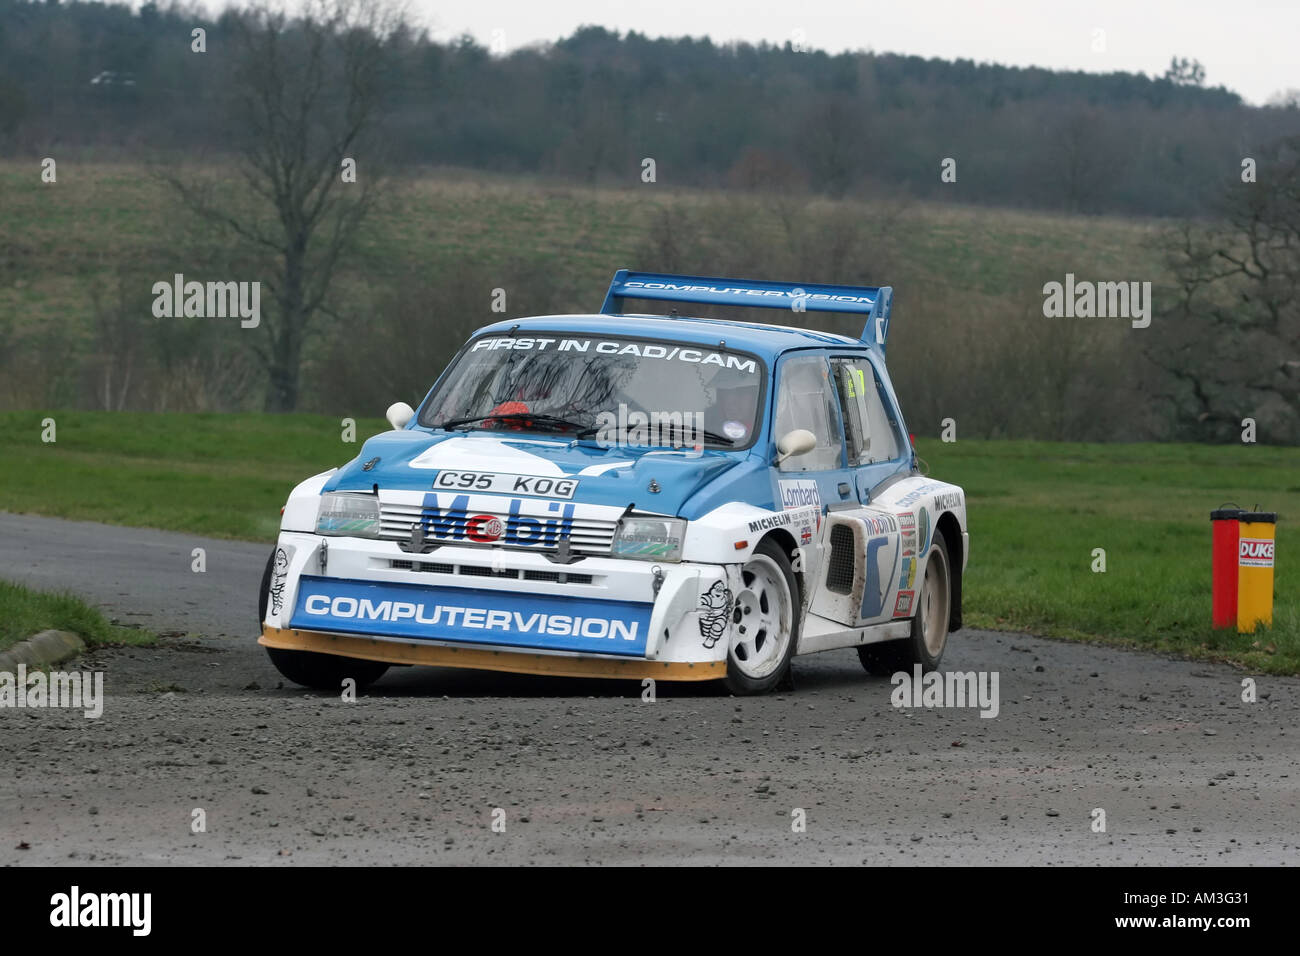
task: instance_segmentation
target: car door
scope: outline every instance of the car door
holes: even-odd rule
[[[830,557],[827,572],[827,588],[849,598],[848,607],[828,594],[827,606],[836,609],[829,615],[845,623],[872,624],[891,620],[901,609],[910,610],[915,572],[915,554],[906,551],[897,517],[870,508],[870,492],[877,484],[906,466],[900,440],[901,428],[887,401],[879,375],[866,353],[830,356],[831,375],[843,424],[847,470],[851,477],[857,510],[848,510],[833,520],[829,533]],[[863,563],[862,573],[849,578],[843,566],[850,560]]]
[[[831,358],[832,373],[844,423],[847,466],[852,472],[856,499],[864,504],[870,503],[870,491],[891,475],[907,468],[907,454],[898,417],[887,396],[880,377],[869,357],[864,353],[856,355],[838,355]]]
[[[813,503],[811,491],[815,484],[817,502],[834,508],[857,502],[854,479],[848,467],[844,444],[844,434],[839,401],[831,377],[831,368],[826,354],[818,350],[785,354],[778,363],[773,437],[778,443],[782,436],[795,429],[806,429],[816,436],[817,444],[810,452],[782,460],[774,467],[778,506],[785,510]]]

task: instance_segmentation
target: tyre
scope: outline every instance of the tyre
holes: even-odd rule
[[[946,646],[951,610],[951,575],[949,554],[943,534],[936,528],[927,558],[925,573],[920,591],[916,598],[916,611],[912,620],[910,636],[903,639],[860,646],[856,649],[864,667],[870,674],[887,676],[900,671],[911,671],[916,664],[920,664],[924,673],[937,669]]]
[[[355,680],[357,690],[362,690],[381,677],[388,670],[388,664],[313,652],[269,648],[265,648],[272,663],[282,676],[299,685],[318,690],[341,691],[343,681],[348,678]],[[269,592],[275,557],[274,548],[265,568],[258,601],[259,629],[265,621],[269,598]]]
[[[258,600],[258,623],[259,631],[265,623],[269,601],[269,593],[276,553],[276,549],[272,549],[267,561],[262,580]]]
[[[799,633],[801,600],[798,584],[785,551],[770,538],[759,544],[741,572],[744,587],[734,598],[731,635],[724,686],[734,695],[743,696],[766,693],[777,687],[787,676]]]
[[[313,689],[338,692],[342,689],[343,681],[349,678],[354,680],[358,691],[363,690],[384,674],[390,666],[385,663],[305,651],[288,650],[268,647],[267,651],[272,663],[282,676],[295,683]]]

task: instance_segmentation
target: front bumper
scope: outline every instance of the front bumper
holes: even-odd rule
[[[533,653],[510,649],[493,649],[387,640],[348,635],[264,626],[259,642],[264,646],[286,650],[309,651],[401,665],[419,665],[479,669],[548,676],[613,678],[638,680],[647,678],[680,681],[702,681],[723,678],[726,673],[726,661],[680,662],[621,659],[592,656]]]
[[[664,564],[594,556],[562,565],[537,552],[455,545],[416,555],[401,550],[396,542],[282,532],[260,644],[288,650],[310,650],[401,664],[472,667],[542,674],[705,680],[723,676],[730,637],[731,597],[740,587],[739,566],[696,563]]]

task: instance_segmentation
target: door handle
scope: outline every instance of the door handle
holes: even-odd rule
[[[842,499],[849,497],[851,490],[851,486],[847,483],[841,481],[838,485],[838,491]]]

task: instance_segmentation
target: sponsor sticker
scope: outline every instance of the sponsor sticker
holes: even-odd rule
[[[909,589],[913,588],[916,571],[916,558],[913,556],[903,557],[902,568],[900,575],[900,588]]]
[[[477,543],[492,543],[498,541],[513,547],[532,547],[551,548],[571,535],[576,507],[574,503],[551,502],[544,513],[528,511],[522,498],[510,498],[508,513],[503,515],[478,513],[470,505],[470,495],[458,494],[449,501],[435,493],[424,495],[422,513],[416,523],[423,537],[439,542],[468,540]],[[538,508],[540,503],[532,502],[532,508]]]
[[[898,594],[893,614],[894,618],[911,616],[914,594],[914,590],[900,590]]]
[[[868,533],[874,535],[894,533],[899,530],[898,520],[896,516],[881,512],[869,514],[860,518]]]
[[[895,507],[906,507],[914,503],[924,496],[939,489],[948,487],[944,482],[928,482],[913,489],[892,502]]]
[[[652,604],[626,601],[589,600],[563,595],[384,583],[303,575],[290,626],[304,629],[419,639],[588,652],[626,656],[644,656]]]
[[[1269,568],[1274,567],[1274,560],[1275,542],[1270,539],[1258,539],[1244,538],[1240,540],[1239,551],[1239,566]]]
[[[934,496],[934,503],[936,510],[940,511],[947,510],[954,510],[964,505],[963,495],[959,492],[938,494]]]
[[[753,520],[748,523],[749,532],[758,532],[791,525],[813,523],[820,515],[820,508],[805,508],[802,509],[777,513]]]
[[[908,512],[897,516],[902,539],[902,548],[904,556],[915,556],[917,552],[917,528],[916,517],[914,513]]]
[[[638,342],[569,338],[556,339],[552,338],[488,336],[480,339],[470,348],[471,352],[504,350],[521,351],[545,351],[572,352],[581,354],[628,355],[644,358],[716,366],[754,374],[758,372],[758,364],[755,359],[729,352],[710,351],[705,349]]]
[[[871,620],[882,616],[887,608],[887,596],[894,589],[896,577],[900,569],[899,554],[899,540],[894,534],[883,534],[869,539],[865,542],[865,578],[860,616],[864,619]]]
[[[793,480],[779,480],[779,487],[782,510],[790,510],[810,506],[821,507],[822,501],[816,480],[810,479],[797,479]]]
[[[748,434],[748,428],[742,421],[731,420],[724,423],[723,428],[723,434],[727,437],[737,441],[742,439]]]
[[[432,487],[437,490],[470,491],[518,496],[571,499],[579,486],[579,479],[474,471],[441,470],[433,480]]]

